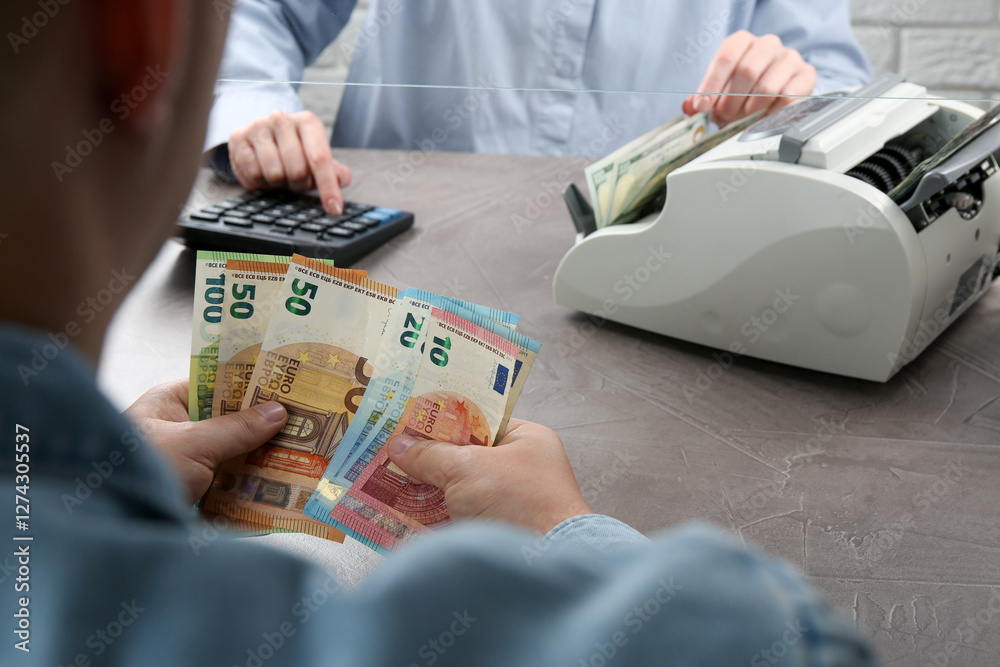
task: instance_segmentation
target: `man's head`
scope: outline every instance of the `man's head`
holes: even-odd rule
[[[0,7],[0,80],[6,83],[5,100],[0,109],[0,186],[5,213],[0,220],[0,317],[54,332],[74,318],[77,305],[107,286],[114,270],[141,273],[169,234],[195,174],[229,9],[208,0],[4,0]],[[113,308],[108,308],[81,333],[76,342],[95,360]]]

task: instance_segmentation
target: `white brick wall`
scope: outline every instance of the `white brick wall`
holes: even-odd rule
[[[851,0],[852,16],[856,34],[869,55],[877,72],[895,71],[943,96],[967,99],[1000,99],[1000,0]],[[305,80],[320,82],[342,82],[346,80],[349,59],[370,0],[359,0],[357,9],[341,36],[306,73]],[[343,91],[341,86],[319,85],[304,85],[300,91],[305,104],[331,125]],[[818,3],[824,0],[804,0]]]
[[[877,72],[896,71],[913,81],[927,86],[932,92],[943,96],[970,99],[1000,99],[1000,2],[996,0],[852,0],[852,15],[856,34],[872,60]]]

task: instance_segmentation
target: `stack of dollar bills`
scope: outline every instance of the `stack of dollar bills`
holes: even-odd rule
[[[597,228],[629,223],[661,209],[665,200],[667,174],[741,132],[762,115],[758,112],[711,134],[707,133],[710,118],[709,114],[699,113],[689,117],[682,115],[663,125],[650,131],[587,167],[585,173]]]
[[[490,446],[502,435],[541,345],[515,330],[518,315],[411,288],[404,290],[369,279],[365,271],[335,268],[332,263],[306,258],[199,251],[197,258],[189,404],[190,419],[199,420],[242,410],[275,399],[290,413],[286,427],[272,440],[255,451],[222,463],[204,500],[203,509],[263,530],[290,530],[341,541],[345,532],[379,552],[391,551],[429,529],[446,526],[450,521],[441,490],[410,478],[391,463],[383,446],[395,435],[402,434],[466,445]]]

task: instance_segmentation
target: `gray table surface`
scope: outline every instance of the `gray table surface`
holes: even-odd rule
[[[610,323],[594,327],[585,316],[553,304],[552,275],[575,235],[562,202],[547,195],[570,178],[582,185],[582,161],[566,158],[344,151],[338,155],[355,170],[347,198],[408,209],[416,214],[416,226],[355,265],[390,285],[417,287],[521,313],[521,330],[542,342],[542,350],[514,415],[550,426],[561,435],[578,478],[594,510],[620,518],[647,534],[693,519],[707,519],[790,561],[870,636],[886,665],[1000,665],[1000,466],[1000,350],[993,341],[1000,330],[1000,287],[989,293],[914,362],[886,384],[869,383],[743,358],[719,375],[710,349]],[[188,373],[194,256],[171,240],[121,309],[106,344],[98,381],[123,408],[152,385]],[[192,202],[199,203],[228,195],[202,172]],[[707,392],[689,399],[684,390],[710,371],[714,378]],[[574,338],[577,347],[556,348]]]

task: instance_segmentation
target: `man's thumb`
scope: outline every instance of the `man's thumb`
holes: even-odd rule
[[[199,430],[198,440],[210,444],[210,451],[217,464],[236,456],[249,452],[259,447],[276,435],[284,426],[287,420],[287,411],[281,404],[271,401],[244,411],[211,418],[193,425]]]
[[[387,442],[389,459],[406,474],[417,481],[432,484],[443,490],[447,489],[459,472],[457,468],[456,453],[462,448],[451,443],[425,439],[405,434],[399,434]]]

